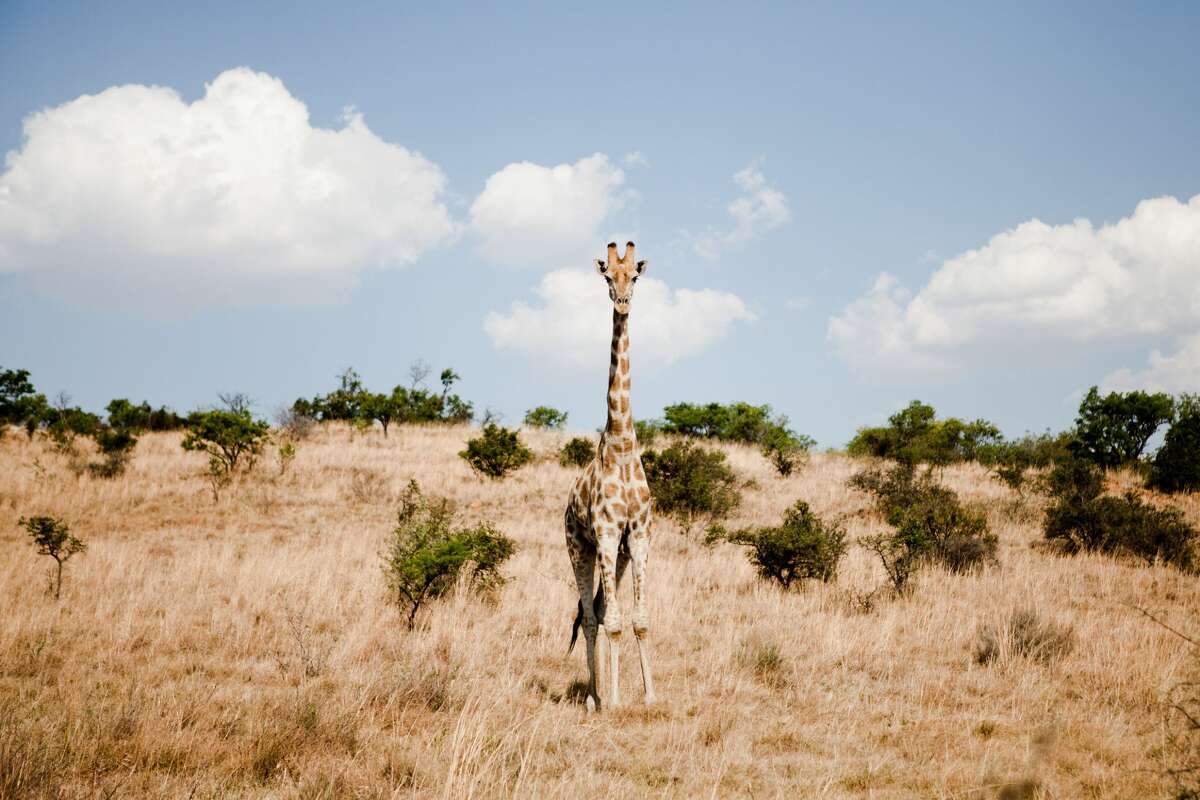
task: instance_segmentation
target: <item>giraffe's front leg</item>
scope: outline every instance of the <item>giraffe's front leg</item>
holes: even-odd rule
[[[615,526],[597,529],[597,551],[602,583],[605,599],[603,624],[609,644],[610,672],[610,705],[614,708],[620,706],[619,677],[619,642],[622,630],[622,623],[617,592],[617,561],[622,532]]]
[[[634,526],[631,530],[629,545],[633,571],[634,605],[633,616],[633,626],[635,638],[637,643],[644,688],[645,703],[649,705],[655,702],[655,697],[650,660],[650,651],[648,638],[649,622],[646,595],[646,565],[649,547],[649,530],[644,523],[640,526]]]

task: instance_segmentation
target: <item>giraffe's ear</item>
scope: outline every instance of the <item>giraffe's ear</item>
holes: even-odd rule
[[[605,260],[597,259],[595,263],[600,274],[605,275],[608,271],[608,266]]]
[[[637,262],[636,267],[637,274],[641,274],[645,271],[648,266],[648,260],[642,260]]]

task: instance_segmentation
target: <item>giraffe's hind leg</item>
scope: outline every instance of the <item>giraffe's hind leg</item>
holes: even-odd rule
[[[587,539],[583,529],[568,519],[566,525],[566,543],[576,580],[579,596],[579,611],[585,639],[588,673],[587,706],[589,711],[594,711],[599,703],[596,666],[596,654],[598,626],[594,605],[593,592],[596,557],[596,549],[593,543]],[[576,629],[572,637],[572,647],[575,640]]]

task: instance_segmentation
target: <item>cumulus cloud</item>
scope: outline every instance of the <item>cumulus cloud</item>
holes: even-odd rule
[[[507,312],[489,312],[483,326],[496,348],[568,368],[586,368],[608,363],[612,309],[604,282],[594,271],[563,269],[547,273],[534,290],[537,300],[532,304],[517,300]],[[632,305],[631,334],[635,364],[653,367],[666,365],[700,352],[728,335],[736,322],[756,319],[737,295],[710,289],[671,289],[663,282],[646,276],[638,282]]]
[[[1178,337],[1176,353],[1164,356],[1157,348],[1151,352],[1146,368],[1136,372],[1126,368],[1119,369],[1108,375],[1100,384],[1103,391],[1128,391],[1137,389],[1156,392],[1165,392],[1173,394],[1200,392],[1200,332],[1188,336]]]
[[[586,263],[602,238],[598,232],[612,214],[627,205],[636,194],[624,188],[626,175],[601,152],[574,162],[549,167],[527,162],[509,164],[488,178],[484,188],[470,208],[470,229],[482,239],[481,253],[489,259],[503,264],[541,266],[567,262]]]
[[[1034,219],[993,237],[985,246],[945,261],[918,292],[911,294],[884,272],[868,293],[850,303],[829,321],[828,339],[847,361],[880,370],[956,366],[973,347],[1004,348],[1020,343],[1044,349],[1051,342],[1089,342],[1185,332],[1200,326],[1200,194],[1185,204],[1170,196],[1142,201],[1130,216],[1098,228],[1084,218],[1053,227]]]
[[[787,198],[783,193],[769,185],[760,168],[759,162],[754,162],[734,174],[733,180],[743,193],[728,205],[728,212],[734,224],[729,230],[713,231],[697,236],[690,236],[695,253],[709,260],[716,260],[730,247],[757,237],[786,223],[791,217]]]
[[[345,293],[365,270],[401,267],[453,235],[455,227],[441,198],[447,180],[439,167],[415,152],[377,137],[357,113],[348,112],[337,130],[313,127],[306,106],[272,76],[240,67],[219,74],[197,101],[187,104],[173,88],[138,85],[117,86],[28,116],[21,150],[9,153],[0,184],[0,271],[27,273],[42,289],[87,303],[116,302],[162,307],[327,301]]]

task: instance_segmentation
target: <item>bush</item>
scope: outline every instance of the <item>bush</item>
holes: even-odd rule
[[[561,430],[565,426],[568,416],[567,412],[545,406],[539,406],[526,412],[524,419],[524,425],[536,428]]]
[[[21,517],[18,524],[25,529],[33,541],[38,553],[53,558],[56,562],[55,598],[59,599],[61,591],[63,564],[75,554],[86,551],[86,544],[71,533],[67,524],[59,519],[46,516],[35,516],[28,519]]]
[[[919,474],[912,465],[900,464],[885,472],[877,469],[865,471],[851,478],[850,485],[875,495],[877,510],[894,529],[894,534],[880,534],[881,540],[866,544],[881,560],[895,588],[902,590],[922,561],[931,560],[956,573],[966,572],[996,561],[997,537],[988,531],[985,516],[962,506],[953,491],[937,483],[927,471]]]
[[[123,474],[138,440],[130,429],[104,426],[94,436],[103,457],[102,461],[87,465],[93,476],[104,478],[113,478]]]
[[[1184,570],[1193,570],[1198,566],[1194,548],[1199,534],[1177,509],[1160,509],[1145,503],[1131,491],[1121,497],[1103,496],[1103,476],[1098,467],[1081,458],[1060,462],[1047,476],[1044,486],[1052,501],[1044,520],[1044,537],[1070,553],[1085,551],[1130,555],[1152,563],[1159,559]]]
[[[188,417],[186,434],[181,444],[184,450],[206,453],[210,459],[208,473],[212,484],[214,499],[218,498],[219,489],[227,484],[239,467],[250,470],[270,434],[267,422],[254,420],[248,410],[237,412],[227,410],[195,411]]]
[[[7,369],[0,371],[0,436],[2,436],[7,425],[22,426],[32,435],[40,423],[43,410],[50,408],[44,396],[36,393],[28,370],[15,370]]]
[[[419,361],[410,366],[411,385],[407,387],[397,385],[388,393],[373,393],[366,390],[358,373],[352,368],[347,368],[338,377],[339,387],[325,396],[317,395],[312,399],[298,398],[291,407],[294,414],[320,421],[339,420],[366,427],[376,422],[380,423],[386,437],[392,423],[468,423],[473,417],[473,405],[449,391],[461,377],[452,369],[444,369],[440,376],[443,390],[440,394],[421,385],[429,371],[428,365]]]
[[[596,445],[588,439],[579,437],[573,437],[561,449],[559,455],[559,462],[564,467],[585,467],[592,461],[596,453]]]
[[[908,406],[890,417],[888,427],[861,428],[847,446],[848,455],[859,457],[866,456],[893,459],[902,463],[941,465],[977,459],[986,448],[1001,441],[1000,429],[985,420],[967,422],[953,417],[938,421],[933,407],[914,399]]]
[[[454,528],[454,508],[447,499],[434,500],[424,497],[415,481],[410,482],[402,498],[396,526],[388,543],[383,566],[388,587],[395,600],[406,613],[409,630],[414,627],[417,613],[427,603],[448,593],[464,575],[467,586],[477,591],[488,591],[504,583],[499,567],[515,552],[514,542],[487,523],[472,527]]]
[[[660,426],[661,432],[696,438],[706,438],[759,446],[770,459],[777,452],[789,470],[799,457],[799,452],[809,450],[815,443],[809,436],[799,435],[789,429],[787,416],[773,416],[770,405],[755,406],[741,401],[726,405],[711,403],[702,406],[688,403],[680,403],[668,406],[664,410],[665,419]]]
[[[654,420],[635,420],[634,426],[636,439],[642,445],[647,447],[652,446],[662,431],[662,425],[660,421]]]
[[[793,582],[813,579],[827,582],[835,577],[839,562],[846,550],[845,531],[835,523],[824,522],[812,512],[805,501],[798,501],[785,512],[782,523],[776,527],[748,528],[727,532],[718,526],[711,528],[707,541],[724,540],[750,548],[749,558],[763,578],[776,580],[786,590]]]
[[[764,456],[768,458],[780,476],[786,477],[806,461],[809,451],[816,441],[810,437],[795,433],[786,427],[786,417],[781,417],[763,432],[760,441],[760,448]]]
[[[697,519],[703,517],[713,522],[727,517],[740,502],[736,475],[726,462],[726,455],[722,452],[703,448],[690,441],[680,440],[661,451],[648,450],[641,455],[655,509],[675,518],[683,527],[686,533]]]
[[[1167,431],[1163,445],[1154,458],[1149,481],[1149,486],[1168,493],[1200,491],[1200,395],[1184,395],[1179,398],[1177,418]]]
[[[1049,662],[1069,653],[1074,647],[1074,634],[1071,629],[1049,621],[1043,621],[1034,610],[1014,610],[999,626],[983,625],[978,632],[974,656],[977,664],[988,664],[1007,656],[1019,656],[1042,662]]]
[[[1173,418],[1174,406],[1172,398],[1164,393],[1151,394],[1141,391],[1124,393],[1114,392],[1102,396],[1094,385],[1080,404],[1076,427],[1080,455],[1105,469],[1119,467],[1137,460],[1151,437],[1159,427]]]
[[[460,452],[459,456],[468,462],[474,471],[493,479],[499,479],[533,460],[533,453],[520,442],[518,433],[490,423],[484,427],[482,436],[468,441],[466,450]]]
[[[990,469],[994,477],[1023,497],[1030,482],[1030,473],[1034,470],[1045,469],[1062,460],[1069,458],[1074,441],[1072,433],[1053,435],[1047,432],[1039,435],[1028,434],[1017,440],[989,445],[979,452],[979,461]]]

